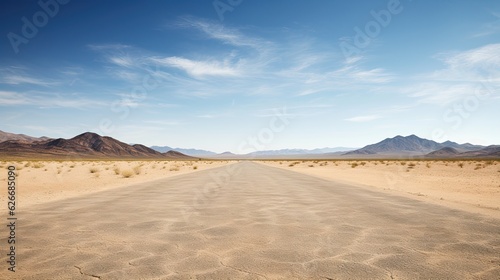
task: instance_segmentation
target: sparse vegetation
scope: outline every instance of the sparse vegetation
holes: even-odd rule
[[[43,168],[45,165],[39,162],[33,164],[33,168]]]
[[[121,171],[123,172],[121,173],[124,178],[129,178],[133,176],[134,174],[135,173],[131,170],[123,170],[125,171]]]
[[[120,173],[120,168],[116,167],[114,169],[115,175],[119,175]]]
[[[92,167],[89,169],[90,173],[96,173],[100,170],[96,167]]]
[[[140,166],[137,166],[133,168],[133,172],[137,175],[139,175],[141,172],[141,166],[143,165],[138,165]]]
[[[196,166],[193,166],[194,171],[195,170],[198,169],[198,166],[194,165]]]
[[[171,168],[170,166],[170,171],[179,171],[180,170],[178,166],[172,166]]]
[[[460,163],[456,164],[461,168],[463,168],[464,164],[462,162]]]
[[[355,162],[356,163],[353,163],[351,164],[351,168],[354,168],[358,166],[359,164]]]

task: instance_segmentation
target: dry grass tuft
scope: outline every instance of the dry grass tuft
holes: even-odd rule
[[[172,166],[171,168],[170,166],[170,171],[179,171],[180,170],[178,166]]]
[[[134,174],[135,173],[131,170],[123,170],[125,171],[121,171],[123,172],[121,173],[124,178],[129,178],[133,176]]]
[[[33,164],[33,168],[43,168],[45,165],[39,162]]]
[[[140,166],[137,166],[133,168],[133,172],[137,175],[139,175],[141,172],[141,166],[143,165],[138,165]]]

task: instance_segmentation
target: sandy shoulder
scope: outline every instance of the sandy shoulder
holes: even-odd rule
[[[260,161],[258,163],[290,170],[326,179],[365,187],[374,188],[380,191],[409,196],[413,198],[463,210],[500,218],[500,165],[498,161]]]
[[[160,179],[218,167],[232,163],[231,161],[61,161],[19,161],[15,162],[0,162],[0,166],[4,173],[0,175],[0,184],[7,184],[7,167],[11,165],[16,166],[17,178],[17,202],[19,206],[23,207],[67,198],[144,182],[148,182]],[[1,195],[0,204],[5,205],[5,195]]]

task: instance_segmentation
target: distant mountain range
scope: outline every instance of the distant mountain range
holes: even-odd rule
[[[431,158],[500,158],[500,145],[485,146],[475,145],[469,143],[461,144],[449,141],[440,143],[413,135],[388,138],[376,143],[357,149],[343,147],[314,149],[310,150],[304,149],[287,149],[258,151],[243,155],[239,155],[228,152],[217,154],[208,150],[173,148],[166,146],[155,146],[149,147],[139,144],[130,145],[107,136],[101,136],[95,133],[87,132],[81,134],[70,139],[41,137],[33,137],[21,134],[16,134],[0,131],[0,156],[27,157],[35,158],[44,157],[89,158],[161,158],[182,159],[199,158],[230,159],[261,159],[278,158],[282,159],[293,158],[299,159],[356,158],[373,158],[413,156]]]
[[[41,140],[35,141],[35,138],[30,141],[24,140],[8,140],[0,143],[0,155],[37,158],[41,157],[76,158],[157,158],[188,159],[192,157],[173,151],[169,151],[165,153],[160,153],[141,144],[129,145],[107,136],[101,136],[95,133],[87,132],[74,137],[70,139],[62,139],[64,138]]]
[[[41,141],[50,140],[50,138],[43,136],[38,138],[22,134],[17,134],[5,132],[0,130],[0,142],[2,142],[10,140],[22,141],[27,142],[32,142]]]
[[[291,149],[269,150],[258,151],[250,153],[244,154],[245,157],[251,157],[255,158],[273,156],[279,156],[302,155],[316,155],[330,153],[335,153],[348,151],[353,150],[356,148],[337,147],[335,148],[329,148],[307,149]],[[180,152],[187,155],[193,156],[222,157],[237,157],[242,155],[235,154],[228,152],[218,154],[214,152],[205,150],[195,149],[172,148],[168,146],[151,146],[149,147],[159,152],[163,152],[171,150]]]
[[[441,143],[419,137],[415,135],[406,136],[406,137],[397,135],[396,137],[384,139],[383,141],[363,147],[363,148],[345,153],[346,156],[380,156],[403,155],[409,155],[433,157],[494,157],[498,156],[499,146],[488,146],[474,145],[469,143],[461,144],[449,141]]]
[[[176,151],[187,155],[194,156],[205,156],[216,155],[217,153],[205,150],[199,149],[192,149],[176,148],[172,148],[168,146],[151,146],[150,148],[161,153],[171,151]]]
[[[311,155],[322,154],[333,153],[344,152],[356,149],[357,148],[338,147],[334,147],[336,148],[328,148],[306,149],[290,149],[270,150],[258,151],[246,154],[246,155],[251,156],[264,156],[287,155]]]

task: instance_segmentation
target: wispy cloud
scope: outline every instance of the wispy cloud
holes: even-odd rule
[[[330,47],[319,44],[313,39],[294,34],[286,41],[274,41],[250,35],[251,28],[240,29],[223,25],[217,22],[193,17],[182,17],[169,27],[197,30],[207,38],[220,42],[221,46],[215,52],[200,54],[193,50],[169,55],[154,53],[131,46],[118,44],[90,45],[90,48],[100,53],[109,64],[108,73],[134,87],[142,84],[145,78],[152,77],[157,85],[155,89],[167,91],[174,96],[191,96],[201,98],[226,95],[253,95],[274,96],[278,95],[297,96],[328,94],[339,94],[347,91],[368,90],[374,85],[383,85],[393,80],[394,76],[381,67],[371,68],[365,66],[366,58],[361,56],[345,61],[340,53],[332,52]]]
[[[26,70],[22,67],[16,67],[10,66],[12,67],[8,67],[0,69],[0,73],[2,77],[0,79],[0,83],[11,85],[21,85],[26,84],[46,87],[49,86],[57,85],[58,83],[54,81],[50,80],[46,78],[36,77],[28,74]]]
[[[421,75],[419,79],[427,81],[422,83],[414,85],[405,91],[412,97],[418,98],[420,102],[444,105],[464,98],[476,94],[479,87],[486,87],[491,89],[495,89],[497,96],[500,85],[500,44],[490,44],[481,47],[460,52],[439,53],[436,57],[443,62],[444,68],[438,70],[428,74]]]
[[[357,116],[345,119],[346,121],[355,122],[367,122],[375,120],[381,118],[381,116],[379,115],[365,115],[361,116]]]
[[[207,36],[212,39],[218,40],[226,44],[234,46],[243,47],[250,47],[259,50],[263,50],[264,47],[268,47],[272,44],[268,41],[264,40],[260,38],[256,38],[242,34],[238,29],[228,27],[216,22],[198,18],[190,16],[186,16],[180,18],[173,26],[184,28],[188,28],[195,29],[200,31]]]
[[[229,66],[227,61],[223,62],[213,61],[200,61],[192,60],[180,57],[167,57],[163,58],[152,58],[150,60],[163,66],[177,68],[183,70],[191,76],[195,77],[210,76],[235,76],[239,75],[239,71],[236,68]]]
[[[152,124],[166,126],[174,126],[182,124],[180,121],[174,120],[145,120],[144,123]]]
[[[25,96],[22,95],[16,92],[8,91],[0,91],[0,106],[19,105],[27,104],[29,102],[28,101]]]
[[[86,108],[90,107],[103,106],[107,103],[99,101],[86,98],[75,97],[71,98],[66,97],[60,94],[54,93],[23,93],[11,91],[0,91],[0,106],[19,105],[31,106],[35,106],[41,108]]]
[[[493,35],[499,33],[500,33],[500,13],[496,12],[492,12],[491,14],[494,18],[495,19],[490,22],[486,23],[481,29],[480,31],[473,35],[473,37],[483,37]]]

